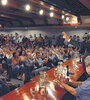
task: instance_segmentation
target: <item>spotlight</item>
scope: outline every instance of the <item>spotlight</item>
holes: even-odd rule
[[[50,10],[54,10],[54,7],[52,6],[51,5]]]
[[[6,5],[7,4],[7,0],[3,0],[1,1],[2,5]]]
[[[62,15],[61,18],[64,19],[64,17],[66,16]]]
[[[54,17],[54,13],[52,12],[50,12],[50,17]]]
[[[70,20],[69,19],[69,17],[66,17],[66,21]]]
[[[25,7],[26,11],[29,11],[30,9],[30,5],[28,3]]]
[[[40,15],[43,15],[44,11],[41,9],[39,12]]]

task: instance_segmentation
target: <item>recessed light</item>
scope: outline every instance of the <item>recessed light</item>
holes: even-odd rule
[[[50,10],[54,10],[54,7],[52,6],[51,5]]]
[[[29,11],[30,9],[30,5],[28,3],[25,7],[26,11]]]
[[[69,17],[66,17],[66,21],[70,20],[69,19]]]
[[[50,17],[54,17],[54,13],[52,12],[50,12]]]
[[[2,5],[6,5],[7,4],[7,0],[3,0],[1,1]]]
[[[44,12],[42,8],[39,12],[40,15],[43,15]]]
[[[62,15],[61,18],[64,19],[64,17],[66,16]]]

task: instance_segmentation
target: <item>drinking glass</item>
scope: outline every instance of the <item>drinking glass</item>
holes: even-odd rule
[[[32,87],[31,89],[30,87],[30,92],[33,97],[33,99],[31,100],[36,100],[35,97],[37,91],[36,87]]]
[[[54,71],[54,73],[55,81],[57,79],[58,75],[57,71]]]
[[[42,72],[41,70],[40,75],[39,84],[39,88],[45,88],[46,87],[47,77],[47,73],[46,72]]]

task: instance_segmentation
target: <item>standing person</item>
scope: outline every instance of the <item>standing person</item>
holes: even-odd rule
[[[86,50],[89,54],[90,52],[90,32],[87,37],[87,39]]]
[[[90,53],[90,33],[87,35],[87,37],[82,38],[85,40],[81,43],[81,47],[80,52],[82,54]]]
[[[49,36],[45,36],[44,40],[44,44],[45,46],[49,46],[50,42],[49,38],[47,37]]]
[[[18,43],[21,43],[23,38],[21,34],[18,39]]]
[[[34,39],[33,38],[31,34],[29,38],[29,39],[31,43],[32,43]]]
[[[51,45],[54,45],[56,48],[56,41],[57,43],[56,38],[54,34],[51,40]]]
[[[86,47],[87,39],[88,38],[84,37],[82,43],[81,41],[81,46],[80,53],[83,54],[85,53]]]
[[[18,40],[19,36],[18,33],[15,33],[15,35],[13,39],[14,39],[15,44],[19,43],[18,42]]]
[[[22,39],[23,44],[25,44],[27,40],[27,37],[25,35]]]
[[[63,46],[64,44],[64,40],[65,40],[62,35],[59,35],[58,39],[57,40],[57,45],[59,46]]]
[[[42,35],[40,33],[39,36],[37,38],[38,45],[41,47],[42,46],[44,41]]]
[[[81,37],[77,36],[77,41],[76,39],[77,45],[76,47],[80,47],[81,43],[80,38]]]

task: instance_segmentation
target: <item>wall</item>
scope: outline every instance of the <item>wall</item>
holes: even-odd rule
[[[29,36],[30,34],[34,35],[35,33],[38,37],[38,35],[40,32],[43,36],[48,35],[50,37],[53,35],[57,35],[55,36],[59,35],[62,31],[64,31],[69,35],[76,35],[80,36],[81,39],[86,31],[87,33],[90,32],[90,27],[85,27],[77,26],[73,27],[75,26],[69,27],[65,26],[67,27],[57,26],[48,26],[46,27],[37,27],[23,28],[16,28],[8,29],[0,30],[0,35],[1,33],[6,34],[4,33],[8,34],[12,34],[10,33],[15,34],[15,32],[20,33],[18,34]]]
[[[88,24],[86,23],[90,24],[90,16],[81,16],[82,24]]]

